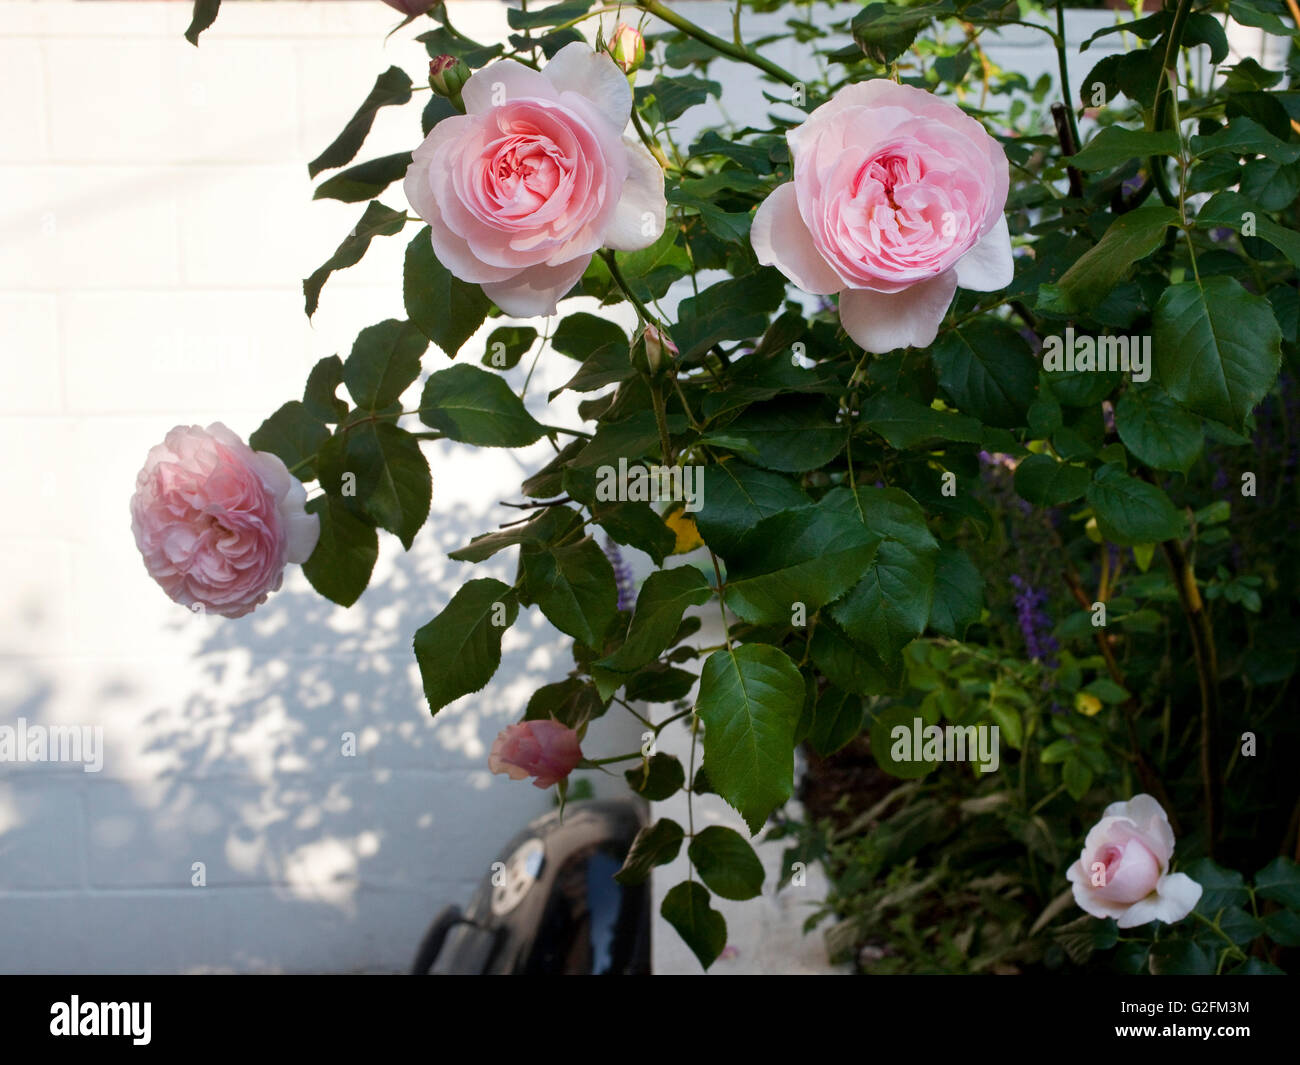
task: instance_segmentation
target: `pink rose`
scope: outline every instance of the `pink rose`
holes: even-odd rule
[[[461,91],[467,114],[444,118],[414,152],[404,183],[410,207],[431,226],[433,247],[440,262],[459,279],[478,284],[505,313],[521,317],[553,314],[558,300],[579,280],[595,252],[603,246],[626,251],[648,247],[663,233],[665,210],[663,172],[648,151],[624,134],[633,98],[626,78],[609,56],[576,41],[560,50],[541,73],[505,59],[471,75]]]
[[[1140,794],[1128,801],[1109,804],[1101,820],[1089,831],[1080,859],[1067,870],[1076,903],[1086,912],[1097,918],[1114,917],[1120,929],[1135,927],[1157,919],[1171,924],[1187,916],[1201,898],[1202,886],[1185,874],[1167,872],[1176,841],[1163,808],[1150,795]]]
[[[978,291],[994,291],[1011,283],[1013,268],[1008,228],[1003,213],[1009,185],[1008,163],[1001,147],[979,124],[954,105],[923,90],[880,79],[848,85],[787,135],[793,162],[793,180],[777,188],[758,208],[750,237],[760,263],[775,266],[806,293],[839,296],[840,321],[847,332],[865,350],[878,353],[932,343],[958,285]]]
[[[545,789],[566,778],[582,758],[577,732],[558,722],[547,719],[526,721],[508,726],[496,737],[489,758],[489,767],[492,773],[507,773],[513,781],[534,775],[536,787]]]
[[[285,563],[302,563],[313,553],[319,534],[319,517],[305,512],[305,490],[275,454],[254,451],[220,422],[205,428],[179,425],[169,432],[163,443],[152,448],[138,477],[131,503],[132,531],[148,572],[174,602],[233,618],[247,614],[280,587]]]

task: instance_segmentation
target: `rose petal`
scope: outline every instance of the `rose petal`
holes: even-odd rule
[[[1014,276],[1014,264],[1006,218],[1002,215],[990,232],[986,235],[958,261],[955,267],[959,286],[972,291],[988,292],[1000,290],[1010,284]]]
[[[596,106],[602,116],[620,132],[628,125],[632,104],[632,93],[627,78],[608,55],[596,52],[587,44],[575,41],[561,49],[546,65],[542,73],[559,93],[571,92],[579,94]]]
[[[551,81],[541,73],[512,60],[502,59],[474,73],[462,87],[462,99],[469,115],[480,114],[511,100],[528,99],[557,100],[559,95]]]
[[[483,262],[474,255],[467,242],[449,229],[438,213],[429,216],[432,243],[437,260],[459,280],[479,284],[503,281],[518,275],[519,268],[494,266]]]
[[[799,211],[794,182],[789,182],[777,187],[759,206],[751,227],[751,242],[760,264],[775,266],[803,291],[817,295],[831,295],[844,289],[844,282],[818,251]]]
[[[663,170],[645,147],[638,142],[624,139],[629,164],[627,177],[622,187],[622,193],[609,226],[604,233],[604,246],[623,251],[638,250],[652,245],[664,232],[666,208]]]
[[[547,316],[555,313],[557,303],[577,282],[593,257],[586,255],[567,263],[556,266],[537,265],[530,268],[506,280],[484,283],[482,287],[485,294],[506,314],[516,317]]]
[[[925,347],[932,343],[957,287],[956,271],[949,270],[930,280],[918,282],[899,292],[882,293],[864,289],[847,289],[840,293],[839,310],[841,323],[850,337],[868,352],[882,354],[904,346]]]

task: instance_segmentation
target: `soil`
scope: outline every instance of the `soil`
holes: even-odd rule
[[[880,769],[872,758],[869,736],[864,732],[839,751],[826,758],[821,758],[810,748],[806,748],[807,769],[801,781],[798,798],[803,805],[810,823],[823,819],[830,819],[837,828],[848,824],[859,814],[875,805],[879,800],[903,782]]]

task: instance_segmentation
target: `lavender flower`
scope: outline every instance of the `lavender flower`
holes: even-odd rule
[[[618,611],[631,610],[635,603],[636,595],[633,571],[624,559],[617,545],[607,536],[604,545],[603,550],[610,562],[614,572],[617,591],[617,607]]]
[[[1018,575],[1011,575],[1010,580],[1017,593],[1014,600],[1017,611],[1017,617],[1029,657],[1033,660],[1041,660],[1050,668],[1057,668],[1058,662],[1055,653],[1059,648],[1059,643],[1051,633],[1052,623],[1051,617],[1044,608],[1048,598],[1045,590],[1036,588]]]

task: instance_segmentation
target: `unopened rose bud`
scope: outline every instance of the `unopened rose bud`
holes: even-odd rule
[[[383,0],[387,5],[412,18],[425,13],[434,6],[437,0]]]
[[[632,360],[637,369],[652,376],[657,375],[669,359],[675,358],[680,352],[666,332],[653,324],[647,324],[634,343],[632,350]]]
[[[462,87],[472,74],[471,69],[462,61],[452,56],[443,54],[430,61],[429,76],[429,87],[438,95],[454,100],[459,98]]]
[[[625,73],[630,74],[640,68],[645,59],[645,42],[640,32],[625,23],[618,23],[607,45],[608,54]]]

